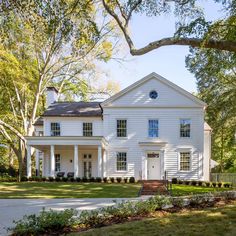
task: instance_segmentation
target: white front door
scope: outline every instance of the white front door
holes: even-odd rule
[[[92,176],[92,154],[84,154],[83,157],[83,176],[89,178],[93,177]]]
[[[160,180],[161,178],[161,174],[160,157],[160,153],[158,152],[149,152],[151,153],[147,153],[147,179],[150,180]]]

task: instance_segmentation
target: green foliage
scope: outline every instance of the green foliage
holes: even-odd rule
[[[135,183],[135,178],[134,177],[130,177],[129,179],[129,183]]]
[[[72,209],[67,209],[59,212],[51,210],[47,211],[46,212],[44,208],[43,211],[38,214],[40,215],[35,215],[35,214],[27,216],[24,216],[22,220],[14,221],[15,222],[13,223],[17,225],[12,229],[9,230],[13,230],[13,235],[23,236],[28,235],[38,235],[43,233],[58,232],[59,232],[68,227],[72,227],[74,226],[76,222],[75,217],[77,215],[77,211]]]

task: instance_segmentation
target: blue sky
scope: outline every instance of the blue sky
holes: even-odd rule
[[[140,79],[151,72],[155,72],[185,89],[190,92],[197,92],[196,82],[194,75],[189,72],[185,66],[185,58],[188,54],[188,47],[182,46],[168,46],[153,51],[142,56],[135,57],[130,55],[127,46],[125,49],[121,49],[121,56],[125,56],[125,61],[121,63],[113,60],[110,61],[106,64],[102,64],[102,69],[106,70],[108,77],[119,82],[122,89]],[[149,18],[144,16],[136,16],[132,19],[131,30],[136,47],[144,46],[148,42],[159,39],[162,37],[167,37],[172,36],[175,30],[175,21],[174,17],[166,15],[167,16]],[[217,5],[211,1],[206,1],[202,0],[201,3],[205,10],[207,18],[211,20],[218,18],[221,14],[219,11],[219,5]]]

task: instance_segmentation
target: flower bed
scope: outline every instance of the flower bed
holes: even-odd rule
[[[89,229],[127,221],[127,219],[131,220],[136,217],[143,217],[148,216],[156,211],[161,210],[171,211],[173,209],[194,208],[214,206],[215,203],[221,200],[225,201],[234,200],[236,199],[236,191],[229,191],[225,192],[220,192],[208,194],[197,195],[186,197],[174,197],[156,196],[144,201],[130,201],[119,203],[113,206],[90,211],[82,211],[78,217],[78,212],[72,209],[68,210],[68,209],[61,212],[51,211],[42,211],[38,216],[34,215],[26,216],[21,220],[14,222],[16,225],[12,230],[12,235],[40,235],[60,233],[72,231],[80,231]]]

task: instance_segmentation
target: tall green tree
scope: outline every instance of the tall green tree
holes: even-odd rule
[[[221,172],[226,171],[236,171],[236,96],[236,54],[225,51],[200,49],[192,49],[191,54],[187,57],[186,62],[189,69],[197,77],[197,85],[200,98],[205,101],[208,105],[206,112],[206,119],[207,121],[213,129],[212,138],[212,156],[219,164],[217,170]]]
[[[118,26],[121,30],[129,47],[131,55],[137,56],[142,55],[164,46],[176,45],[189,46],[199,48],[207,48],[223,50],[234,52],[236,52],[236,5],[235,0],[218,0],[210,1],[211,4],[221,4],[225,14],[222,18],[216,21],[208,21],[205,19],[204,12],[201,7],[202,1],[194,0],[165,0],[161,1],[157,0],[101,0],[102,3],[108,14],[116,21]],[[176,32],[168,37],[158,39],[152,42],[148,42],[144,47],[136,48],[130,29],[130,25],[135,14],[138,15],[145,15],[149,17],[157,17],[163,15],[170,15],[175,16]],[[157,25],[156,29],[163,27],[162,25]]]
[[[17,1],[11,0],[2,0],[0,7],[0,93],[2,97],[0,101],[0,134],[8,143],[15,153],[18,158],[20,174],[21,175],[24,163],[23,161],[26,154],[26,141],[24,136],[31,136],[34,131],[33,125],[43,108],[44,92],[48,85],[58,85],[60,91],[66,93],[70,88],[73,92],[82,97],[86,95],[87,85],[85,79],[86,72],[94,70],[96,60],[108,61],[112,54],[112,44],[107,38],[113,34],[113,24],[104,17],[100,23],[96,23],[98,13],[92,1],[86,0],[53,0],[49,1],[45,0],[34,0],[30,1],[24,0]]]

